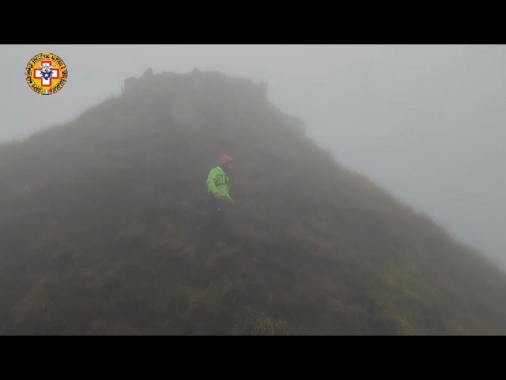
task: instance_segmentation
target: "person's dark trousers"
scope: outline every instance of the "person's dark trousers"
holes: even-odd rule
[[[228,208],[227,201],[223,200],[216,199],[212,194],[209,194],[207,200],[208,211],[209,221],[212,227],[216,232],[225,230],[227,222],[227,214]]]
[[[208,219],[207,223],[208,231],[216,235],[217,237],[225,239],[229,236],[229,226],[228,215],[230,206],[229,201],[216,199],[212,194],[209,194],[207,200]]]

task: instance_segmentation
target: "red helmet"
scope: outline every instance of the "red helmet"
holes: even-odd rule
[[[225,154],[222,154],[219,160],[219,163],[225,165],[230,163],[233,162],[233,158],[229,155]]]

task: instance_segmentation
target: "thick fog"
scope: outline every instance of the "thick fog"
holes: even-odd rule
[[[0,58],[3,70],[0,98],[0,142],[23,139],[35,131],[70,121],[91,106],[120,93],[124,79],[139,76],[149,67],[154,71],[186,73],[197,67],[200,71],[216,70],[232,76],[268,82],[268,98],[285,113],[301,118],[305,123],[308,136],[333,153],[340,163],[367,176],[402,200],[440,223],[460,241],[479,249],[506,268],[506,114],[506,45],[0,45]],[[54,95],[42,96],[32,91],[25,82],[25,68],[31,58],[42,52],[52,52],[67,64],[68,78],[64,87]]]

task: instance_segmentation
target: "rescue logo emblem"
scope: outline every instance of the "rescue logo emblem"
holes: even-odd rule
[[[50,95],[54,94],[62,89],[66,82],[68,74],[67,67],[61,58],[52,53],[42,53],[33,57],[27,64],[25,72],[25,78],[28,85],[34,92],[43,95]]]

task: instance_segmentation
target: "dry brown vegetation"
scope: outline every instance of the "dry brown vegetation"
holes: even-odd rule
[[[436,223],[405,205],[361,175],[343,167],[300,131],[300,122],[285,115],[269,102],[264,88],[248,80],[232,78],[218,73],[161,74],[130,81],[123,94],[89,109],[72,122],[36,133],[24,141],[4,144],[0,147],[0,329],[2,335],[493,335],[506,333],[506,275],[480,254],[455,241]],[[205,177],[222,150],[237,158],[231,178],[234,200],[232,239],[224,243],[197,231],[205,216]]]

